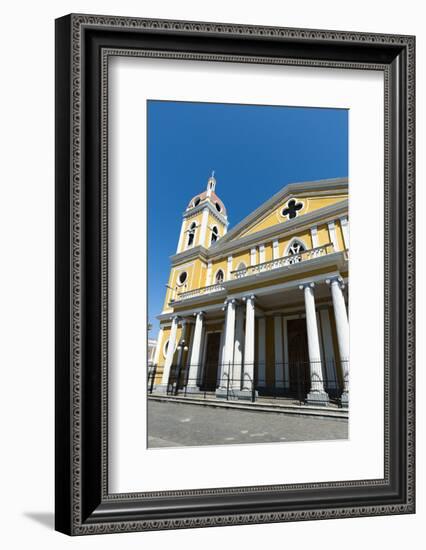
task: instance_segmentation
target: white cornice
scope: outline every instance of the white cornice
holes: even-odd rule
[[[347,191],[348,187],[348,178],[336,178],[334,179],[320,180],[307,182],[291,183],[286,185],[279,191],[240,222],[223,237],[222,241],[229,241],[237,236],[242,231],[249,228],[256,220],[283,201],[288,197],[296,194],[300,195],[312,191],[317,193],[325,191],[331,191],[335,192],[342,191]]]
[[[205,261],[212,259],[219,259],[227,256],[231,253],[236,253],[251,246],[256,246],[284,235],[290,235],[304,229],[308,229],[314,224],[326,223],[335,219],[343,214],[347,214],[348,206],[348,200],[346,199],[339,202],[313,211],[282,223],[276,224],[265,229],[229,242],[225,242],[225,236],[220,239],[217,244],[207,249],[201,246],[195,247],[169,257],[173,266],[177,265],[184,261],[198,257]]]

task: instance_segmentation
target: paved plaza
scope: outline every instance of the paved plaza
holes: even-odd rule
[[[164,401],[156,401],[148,400],[148,448],[216,445],[303,441],[347,439],[348,435],[348,421],[344,419],[305,416],[280,412],[268,412],[240,410]]]

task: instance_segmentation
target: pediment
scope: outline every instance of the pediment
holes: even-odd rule
[[[348,199],[348,178],[338,178],[340,179],[324,180],[288,184],[228,232],[218,243],[218,248],[225,244],[267,229],[280,224],[284,227],[286,223],[307,214],[313,214],[317,209],[319,215],[322,210]]]

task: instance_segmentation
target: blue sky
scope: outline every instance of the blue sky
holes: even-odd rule
[[[348,176],[348,110],[337,109],[156,101],[150,100],[148,106],[148,315],[153,327],[149,337],[157,337],[159,325],[156,316],[161,312],[170,269],[169,256],[175,253],[180,233],[183,212],[192,197],[205,190],[208,177],[215,169],[216,191],[228,210],[229,230],[287,183]]]

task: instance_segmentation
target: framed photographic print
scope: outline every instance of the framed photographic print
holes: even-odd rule
[[[414,300],[415,38],[405,36],[72,14],[56,20],[56,530],[73,535],[414,513]]]

